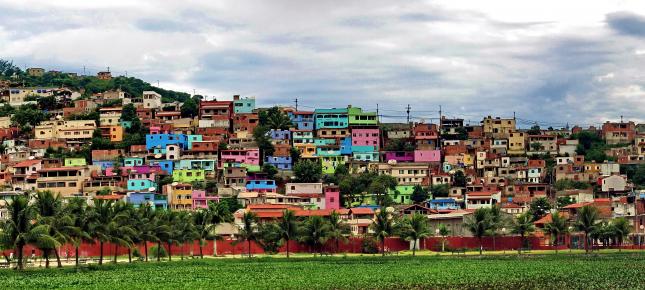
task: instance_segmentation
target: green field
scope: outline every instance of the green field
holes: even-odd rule
[[[144,289],[219,289],[223,288],[232,289],[372,289],[432,288],[487,289],[645,289],[645,256],[637,253],[582,255],[532,255],[520,257],[515,256],[453,257],[448,256],[394,257],[355,257],[294,258],[212,259],[150,263],[144,263],[92,266],[77,270],[72,268],[54,269],[32,269],[21,272],[10,270],[0,270],[0,279],[3,289],[75,288],[80,289]]]

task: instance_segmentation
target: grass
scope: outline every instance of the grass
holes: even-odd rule
[[[645,284],[645,255],[632,252],[594,254],[589,256],[574,254],[547,255],[533,254],[519,257],[515,255],[493,255],[481,257],[469,256],[456,257],[444,256],[421,256],[414,258],[408,256],[386,257],[359,256],[312,258],[301,257],[290,259],[268,257],[248,259],[211,259],[154,263],[141,263],[97,266],[93,265],[77,270],[73,268],[53,269],[32,269],[21,272],[10,270],[0,270],[0,279],[3,289],[81,288],[86,289],[146,289],[150,288],[167,289],[223,288],[232,289],[395,289],[425,288],[480,289],[643,289]]]

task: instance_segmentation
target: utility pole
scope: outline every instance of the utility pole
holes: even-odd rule
[[[295,98],[294,103],[295,101],[295,108],[297,112],[298,110],[298,98]]]
[[[379,105],[377,102],[376,106],[377,122],[377,124],[380,123],[379,107]]]
[[[443,106],[439,105],[439,128],[441,131],[442,123],[442,107]]]
[[[86,74],[86,68],[87,67],[83,66],[83,76],[87,75]]]
[[[406,108],[407,118],[407,122],[409,125],[410,121],[410,105],[408,104]]]
[[[110,72],[110,67],[108,65],[107,70],[107,72]]]

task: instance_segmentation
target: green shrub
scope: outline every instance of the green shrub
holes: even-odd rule
[[[137,258],[142,257],[142,255],[139,250],[138,248],[134,248],[132,251],[132,256]]]
[[[167,257],[167,253],[164,247],[162,246],[159,250],[158,252],[157,247],[158,246],[154,246],[149,249],[149,255],[155,258],[157,257],[157,253],[159,252],[159,257],[162,258]]]
[[[377,241],[372,237],[371,236],[368,236],[364,237],[362,242],[361,245],[361,252],[364,253],[370,254],[374,254],[379,252]]]

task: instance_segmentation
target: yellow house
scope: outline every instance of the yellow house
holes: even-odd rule
[[[114,126],[119,124],[119,121],[121,117],[122,109],[121,107],[116,107],[112,108],[101,108],[100,111],[100,115],[99,120],[100,126],[104,127],[105,126]]]
[[[192,209],[192,185],[185,183],[180,183],[173,186],[172,184],[167,186],[167,192],[169,207],[175,210],[188,210]]]
[[[46,168],[38,171],[39,175],[36,181],[37,185],[37,190],[42,191],[49,190],[64,197],[79,196],[83,195],[83,186],[86,181],[90,180],[90,171],[88,166],[80,166],[76,167],[68,167]]]
[[[120,142],[123,140],[124,130],[122,126],[118,125],[116,126],[111,126],[110,129],[110,141],[115,142]]]
[[[7,117],[0,117],[0,128],[1,128],[5,129],[10,127],[11,125],[11,117],[9,116],[5,116]]]
[[[294,144],[294,147],[299,151],[301,155],[300,157],[303,158],[316,158],[316,145],[315,145],[311,143],[302,143],[300,144]]]
[[[46,121],[35,127],[35,139],[91,139],[94,131],[96,128],[95,120],[73,120],[69,121],[57,120],[55,121]]]
[[[522,155],[526,153],[526,134],[527,133],[514,131],[509,133],[508,144],[508,154],[511,155]]]
[[[483,119],[482,123],[483,127],[483,131],[487,136],[491,136],[494,138],[508,138],[510,133],[516,130],[516,120],[513,118],[503,119],[499,117],[494,117],[488,116]]]

